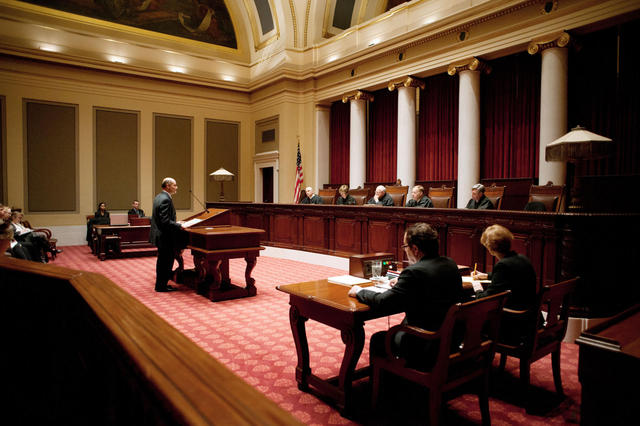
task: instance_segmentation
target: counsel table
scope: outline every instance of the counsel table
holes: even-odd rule
[[[308,391],[310,385],[321,393],[334,399],[343,414],[349,413],[353,380],[368,372],[368,368],[356,372],[355,368],[363,349],[365,337],[364,328],[365,321],[385,316],[374,312],[367,306],[348,296],[349,287],[328,282],[326,278],[321,280],[277,286],[277,289],[290,295],[290,322],[297,352],[298,362],[296,369],[296,378],[299,390]],[[345,344],[345,352],[338,376],[325,380],[312,374],[309,361],[309,351],[305,323],[309,318],[340,330],[342,340]]]
[[[149,241],[150,225],[94,225],[95,231],[97,235],[97,245],[95,253],[101,260],[105,260],[109,250],[109,241],[113,241],[112,249],[115,255],[122,256],[122,249],[133,248],[148,248],[148,251],[141,252],[137,252],[151,255],[155,255],[157,251],[153,245]]]

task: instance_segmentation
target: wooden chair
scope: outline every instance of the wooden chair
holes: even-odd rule
[[[428,196],[432,201],[435,208],[452,208],[453,204],[453,196],[455,187],[448,187],[444,186],[438,188],[430,187],[428,192]]]
[[[453,305],[447,313],[440,330],[431,331],[404,325],[398,325],[390,328],[386,335],[384,355],[372,354],[371,360],[372,372],[372,401],[375,407],[380,391],[382,369],[429,388],[430,425],[434,426],[438,425],[442,398],[442,393],[471,381],[480,380],[479,399],[483,424],[490,424],[490,417],[488,399],[488,380],[497,339],[502,310],[509,292],[504,292],[489,297],[466,303]],[[395,355],[392,350],[392,343],[397,332],[404,332],[432,344],[437,353],[436,359],[430,371],[423,371],[408,366],[406,360]]]
[[[518,341],[508,342],[500,341],[496,347],[496,352],[501,354],[499,370],[504,371],[507,355],[520,359],[520,380],[524,397],[523,399],[528,409],[529,403],[527,398],[530,382],[530,367],[532,363],[551,353],[554,382],[557,393],[562,397],[563,393],[560,369],[560,361],[561,343],[564,338],[568,325],[569,297],[574,289],[579,277],[544,287],[539,293],[536,305],[533,312],[529,310],[519,311],[505,308],[502,322],[520,322],[525,324],[522,337]],[[546,311],[546,319],[541,313]]]
[[[353,196],[356,201],[356,205],[362,205],[366,204],[366,203],[370,197],[370,193],[368,188],[363,188],[365,189],[350,189],[349,192],[350,195]]]
[[[485,196],[490,199],[494,206],[495,210],[501,210],[502,202],[506,186],[496,186],[495,183],[490,186],[485,188]]]
[[[553,185],[551,181],[542,186],[532,185],[530,188],[528,201],[525,210],[531,210],[535,209],[527,206],[537,205],[541,204],[545,206],[546,211],[551,212],[559,212],[563,209],[565,186],[563,185]]]
[[[337,190],[335,189],[319,189],[318,194],[321,198],[323,204],[335,204],[337,194]]]
[[[408,186],[386,186],[386,192],[393,198],[394,206],[398,206],[403,207],[405,204],[408,191]]]
[[[50,256],[52,260],[55,260],[58,252],[57,245],[57,239],[52,237],[52,230],[45,228],[38,228],[33,230],[33,232],[40,232],[46,235],[47,243],[47,248],[46,246],[44,255]]]

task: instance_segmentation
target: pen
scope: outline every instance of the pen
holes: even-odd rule
[[[477,270],[477,261],[474,265],[473,277],[474,275],[475,277]]]

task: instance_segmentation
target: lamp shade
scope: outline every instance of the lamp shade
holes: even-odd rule
[[[577,126],[568,133],[547,145],[545,151],[545,157],[546,161],[568,161],[592,159],[604,157],[610,154],[613,147],[613,143],[611,139],[596,134],[586,130],[583,127]]]
[[[210,177],[211,175],[215,181],[232,181],[234,176],[234,174],[221,167],[222,168],[220,168],[214,172],[210,173]]]

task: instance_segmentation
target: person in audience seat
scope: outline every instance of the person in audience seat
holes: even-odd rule
[[[485,196],[485,188],[483,184],[478,183],[472,186],[472,197],[466,206],[467,209],[493,209],[495,208],[493,204],[490,199]]]
[[[404,324],[434,331],[439,329],[449,308],[462,300],[462,280],[457,265],[451,258],[439,256],[438,232],[426,223],[418,223],[405,230],[403,247],[411,266],[403,270],[394,286],[385,292],[379,293],[354,285],[349,291],[349,295],[370,306],[374,310],[384,312],[396,312],[400,310],[405,312]],[[393,350],[415,366],[427,366],[434,359],[430,359],[436,352],[422,341],[403,333],[398,333],[393,343]],[[373,334],[370,345],[370,354],[383,354],[385,350],[384,343],[386,330]]]
[[[337,206],[338,205],[355,205],[356,201],[354,197],[350,195],[349,194],[349,187],[347,185],[343,185],[338,188],[339,196],[336,201]]]
[[[0,257],[3,256],[10,250],[13,239],[13,228],[10,221],[11,213],[9,208],[1,204],[0,205]]]
[[[138,200],[134,200],[132,204],[132,208],[128,211],[128,215],[134,215],[140,217],[145,217],[144,210],[139,208],[139,204],[140,205]]]
[[[376,187],[375,194],[372,198],[368,200],[367,204],[370,205],[393,206],[394,205],[392,197],[388,193],[387,195],[386,188],[382,185],[378,185],[380,186]]]
[[[105,202],[100,202],[95,213],[94,214],[94,218],[89,219],[87,223],[87,229],[86,240],[91,247],[91,234],[93,225],[110,225],[110,216],[107,210]]]
[[[537,288],[536,274],[532,264],[528,258],[511,250],[513,235],[506,227],[495,224],[486,228],[481,237],[481,244],[487,249],[490,254],[498,259],[491,273],[472,272],[472,278],[482,280],[490,279],[491,283],[482,291],[477,291],[474,297],[479,298],[485,297],[505,291],[510,289],[511,293],[504,307],[515,310],[527,310],[533,308],[536,302]],[[501,336],[508,340],[518,339],[522,325],[511,322],[501,324]]]
[[[424,187],[421,185],[417,185],[412,188],[411,194],[412,198],[406,202],[406,207],[419,207],[432,208],[433,204],[430,198],[424,194]]]
[[[309,187],[308,186],[305,190],[306,196],[300,203],[301,204],[322,204],[322,200],[321,197],[314,193],[313,188]]]
[[[15,210],[11,212],[11,218],[13,229],[14,239],[22,245],[29,253],[30,260],[38,261],[44,263],[48,263],[48,258],[46,253],[49,243],[47,236],[41,232],[36,232],[22,225],[21,221],[23,217],[23,213],[19,211]],[[23,256],[17,249],[15,254],[19,257]]]

